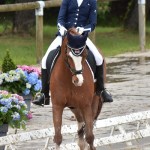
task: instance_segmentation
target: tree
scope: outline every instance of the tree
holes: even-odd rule
[[[125,19],[124,22],[124,27],[131,30],[137,30],[138,28],[138,5],[137,0],[131,0],[128,4],[128,6]]]
[[[138,30],[138,21],[139,23],[138,18],[139,20],[138,16],[139,18],[138,11],[138,4],[137,0],[133,0],[129,3],[132,3],[128,6],[130,6],[129,12],[127,17],[124,23],[125,28],[133,30]],[[146,0],[146,20],[148,20],[148,17],[150,13],[150,0]]]
[[[2,4],[4,4],[4,0],[1,0],[0,2],[0,6]]]
[[[26,11],[19,11],[15,12],[13,20],[13,28],[12,28],[14,33],[29,33],[32,29],[35,23],[35,10],[28,10]],[[38,0],[15,0],[16,3],[21,3],[30,2],[34,2]]]
[[[111,16],[112,18],[116,16],[118,17],[118,21],[122,23],[123,24],[125,29],[134,30],[138,30],[138,1],[136,0],[129,0],[123,1],[123,0],[121,1],[117,1],[111,2],[111,11],[110,9]],[[146,3],[146,12],[147,20],[150,13],[150,0],[147,0]]]
[[[14,63],[11,57],[10,58],[9,50],[8,52],[7,50],[6,55],[4,58],[2,65],[2,72],[8,72],[8,71],[16,69],[17,67]]]

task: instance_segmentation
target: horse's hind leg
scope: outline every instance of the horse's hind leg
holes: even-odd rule
[[[63,107],[58,106],[54,105],[53,106],[53,120],[55,132],[54,139],[54,143],[56,143],[56,150],[59,150],[59,147],[62,142],[61,126],[62,124],[62,117]]]
[[[99,96],[95,95],[94,94],[92,106],[93,116],[93,122],[95,119],[96,121],[101,111],[103,103],[102,102],[101,98]]]

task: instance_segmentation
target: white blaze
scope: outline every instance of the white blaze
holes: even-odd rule
[[[80,56],[76,57],[78,56],[74,56],[71,52],[69,54],[71,57],[74,63],[75,67],[76,70],[79,71],[77,70],[82,70],[82,62],[81,64],[82,60],[82,57]],[[79,82],[78,81],[78,86],[81,86],[83,83],[83,75],[81,74],[77,74],[76,77],[78,78]]]

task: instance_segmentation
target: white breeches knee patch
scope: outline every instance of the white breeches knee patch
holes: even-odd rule
[[[90,39],[88,38],[86,42],[87,45],[89,49],[93,54],[95,58],[96,64],[97,66],[102,65],[103,61],[103,57],[102,56],[96,47]]]
[[[52,49],[53,50],[57,48],[57,47],[62,45],[62,37],[61,36],[57,36],[54,40],[49,47],[47,51],[42,59],[42,68],[45,69],[46,69],[46,62],[48,55]]]

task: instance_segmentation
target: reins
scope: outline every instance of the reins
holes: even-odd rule
[[[71,67],[67,60],[68,60],[68,58],[65,62],[67,67],[69,68],[72,74],[72,76],[76,75],[81,74],[83,73],[83,69],[79,70],[77,70]]]

